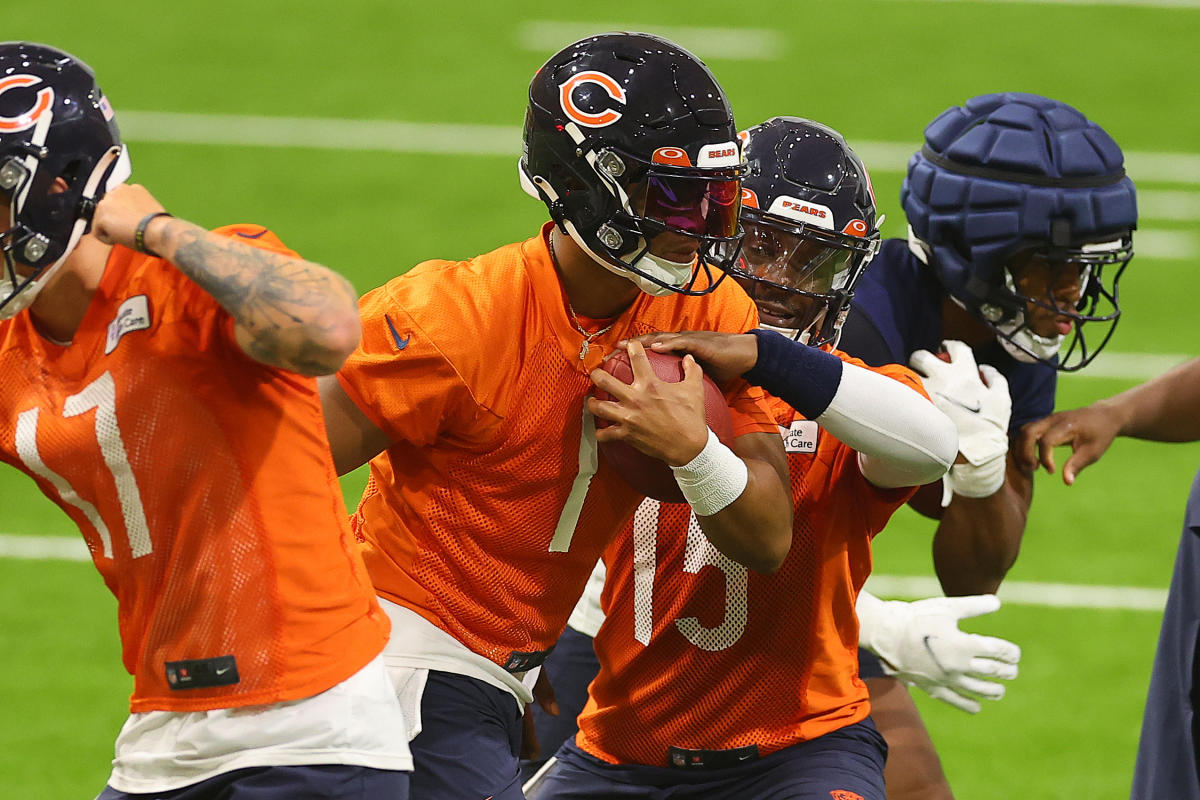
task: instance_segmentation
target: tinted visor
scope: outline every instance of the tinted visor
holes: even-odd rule
[[[652,169],[635,188],[630,199],[632,212],[637,216],[675,232],[720,239],[733,239],[737,233],[741,199],[741,180],[735,176],[718,178],[703,176],[665,174]]]

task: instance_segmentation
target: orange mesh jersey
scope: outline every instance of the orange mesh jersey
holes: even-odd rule
[[[0,458],[31,475],[41,490],[78,524],[104,581],[117,598],[124,665],[134,677],[131,710],[196,711],[298,699],[319,693],[352,675],[382,650],[389,625],[374,596],[349,528],[329,453],[315,380],[255,363],[236,346],[232,316],[167,261],[116,246],[71,346],[60,347],[38,336],[28,312],[0,324]],[[217,232],[265,249],[291,254],[274,235],[257,226],[232,226]],[[175,663],[218,658],[199,666]],[[196,681],[218,685],[183,689]]]
[[[338,376],[349,396],[395,443],[371,462],[369,479],[353,523],[366,544],[364,557],[379,595],[418,612],[477,653],[514,672],[536,664],[557,639],[599,555],[641,500],[600,457],[597,472],[593,419],[583,406],[593,387],[588,375],[620,339],[658,330],[701,329],[742,332],[756,325],[755,306],[731,280],[703,297],[641,295],[579,358],[584,336],[573,326],[547,244],[549,223],[539,236],[463,262],[429,261],[366,295],[359,303],[364,326],[363,342]],[[730,396],[736,434],[776,430],[762,392],[739,382]]]
[[[793,542],[785,562],[775,575],[757,574],[723,556],[706,540],[688,506],[644,501],[625,530],[606,551],[607,577],[602,597],[606,619],[594,642],[601,667],[579,721],[578,745],[607,762],[667,766],[671,759],[688,757],[669,750],[722,750],[755,746],[761,756],[865,719],[869,711],[867,690],[858,676],[856,598],[871,568],[870,541],[914,489],[881,490],[869,484],[858,469],[856,452],[775,398],[770,398],[788,454],[794,510]],[[876,370],[922,390],[915,375],[902,366],[891,365]],[[845,362],[863,363],[838,352]]]

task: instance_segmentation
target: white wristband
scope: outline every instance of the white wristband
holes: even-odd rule
[[[720,441],[710,428],[706,445],[696,457],[686,464],[672,468],[675,479],[684,497],[697,516],[710,516],[722,510],[742,495],[748,483],[748,469],[744,461]]]
[[[942,507],[948,506],[953,494],[971,498],[979,498],[988,497],[997,492],[1005,482],[1007,463],[1006,453],[978,465],[967,463],[953,465],[943,479],[943,494]]]

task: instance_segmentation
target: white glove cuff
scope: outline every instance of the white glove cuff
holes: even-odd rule
[[[997,492],[1003,485],[1006,477],[1007,462],[1006,453],[995,457],[979,465],[968,463],[953,465],[943,479],[943,492],[942,507],[948,506],[953,494],[971,498],[981,498],[988,497]]]
[[[686,464],[672,468],[675,479],[684,497],[697,516],[710,516],[722,510],[740,497],[748,484],[748,469],[744,461],[720,441],[710,428],[706,445],[696,457]]]
[[[901,625],[894,620],[888,609],[888,602],[880,599],[864,589],[860,591],[856,603],[856,613],[859,623],[859,645],[877,656],[886,675],[895,675],[896,671],[889,662],[889,658],[894,658],[895,641],[901,634]]]

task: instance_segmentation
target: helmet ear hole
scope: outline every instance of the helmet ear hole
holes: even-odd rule
[[[60,192],[58,193],[52,193],[45,201],[45,205],[49,221],[56,226],[64,223],[71,219],[72,215],[71,213],[74,205],[71,201],[71,196],[65,193]]]

